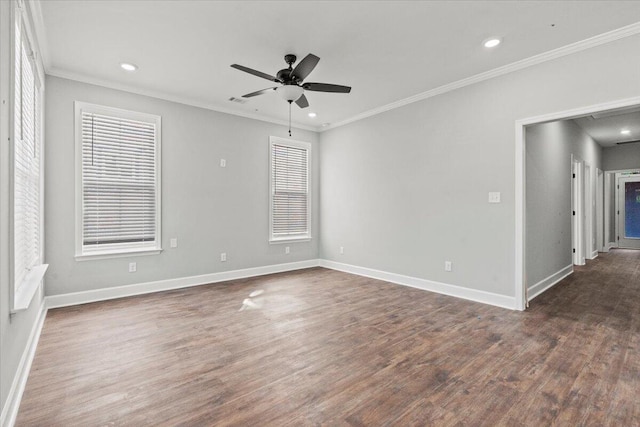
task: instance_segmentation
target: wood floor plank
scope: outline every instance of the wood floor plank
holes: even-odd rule
[[[527,312],[515,312],[340,272],[316,268],[53,310],[47,316],[17,419],[17,426],[84,426],[337,425],[489,425],[640,425],[640,406],[637,397],[640,386],[640,251],[615,250],[587,263],[546,293],[535,299]]]

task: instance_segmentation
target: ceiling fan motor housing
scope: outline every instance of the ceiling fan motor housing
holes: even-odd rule
[[[279,71],[278,71],[276,75],[277,79],[278,79],[284,84],[294,84],[293,79],[291,75],[291,69],[283,69]]]
[[[297,58],[295,54],[287,54],[284,58],[285,62],[290,66],[288,68],[280,70],[275,76],[284,84],[296,84],[296,78],[292,74],[293,69],[292,64],[296,62]]]

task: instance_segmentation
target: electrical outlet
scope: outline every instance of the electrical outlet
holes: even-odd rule
[[[445,261],[445,271],[450,272],[452,271],[452,262],[450,261]]]
[[[170,241],[170,247],[172,248],[176,248],[178,245],[178,239],[176,238],[171,238]]]
[[[225,168],[226,166],[226,160],[224,159],[220,159],[220,167]]]
[[[491,203],[500,203],[501,201],[501,193],[499,192],[489,192],[488,195],[488,202]]]
[[[222,262],[226,262],[227,260],[227,254],[225,253],[221,253],[220,256],[220,261]]]
[[[135,262],[130,262],[128,271],[131,273],[133,273],[137,271],[137,263]]]
[[[287,246],[285,248],[285,254],[290,254],[290,248],[291,247]]]
[[[344,247],[342,246],[340,246],[339,251],[340,249],[340,254],[344,254]]]

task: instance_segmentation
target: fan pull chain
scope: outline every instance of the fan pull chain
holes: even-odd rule
[[[289,133],[288,131],[290,138],[291,136],[291,107],[292,101],[288,101],[289,103]]]

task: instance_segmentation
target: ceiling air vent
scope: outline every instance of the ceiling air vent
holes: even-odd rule
[[[232,97],[231,98],[230,96],[229,101],[241,104],[244,104],[248,102],[248,100],[247,99]]]

